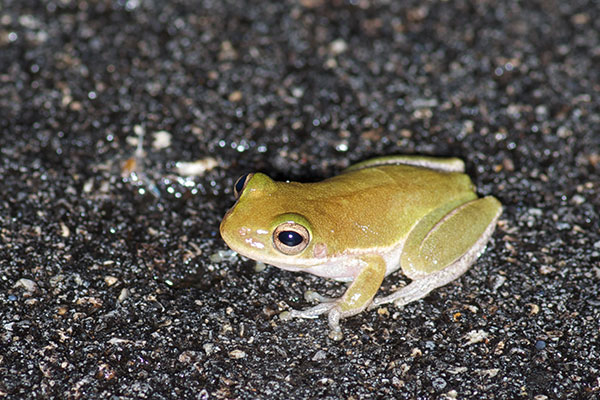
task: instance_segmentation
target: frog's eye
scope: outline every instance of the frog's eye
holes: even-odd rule
[[[238,197],[239,198],[247,183],[249,181],[253,174],[248,174],[242,175],[236,182],[234,186],[234,194],[237,200]]]
[[[307,247],[310,240],[310,236],[308,230],[303,226],[294,222],[286,222],[281,224],[274,230],[273,239],[274,247],[282,253],[288,255],[294,255],[299,253]]]

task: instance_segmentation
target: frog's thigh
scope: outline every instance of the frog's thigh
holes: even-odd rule
[[[432,290],[453,281],[465,272],[473,263],[484,249],[494,230],[498,218],[502,210],[501,204],[495,198],[490,196],[465,203],[449,213],[429,229],[424,229],[418,226],[406,241],[401,260],[401,265],[404,273],[413,280],[410,284],[389,296],[375,299],[371,307],[390,302],[395,302],[400,306],[424,297]]]

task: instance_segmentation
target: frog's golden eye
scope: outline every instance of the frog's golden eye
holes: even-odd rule
[[[282,253],[288,255],[294,255],[299,253],[305,249],[308,245],[310,240],[310,236],[308,230],[303,226],[294,222],[286,222],[279,225],[273,232],[273,243],[275,248]]]
[[[248,174],[242,175],[236,182],[234,186],[234,194],[237,200],[238,197],[239,198],[242,192],[245,188],[247,183],[253,175],[254,174],[250,173]]]

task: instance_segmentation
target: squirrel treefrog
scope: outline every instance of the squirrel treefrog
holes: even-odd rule
[[[291,310],[287,317],[313,318],[327,312],[331,338],[338,340],[342,337],[339,320],[389,302],[401,306],[424,297],[431,291],[454,280],[466,271],[483,251],[494,229],[503,206],[492,196],[478,198],[470,179],[464,173],[464,164],[460,159],[413,156],[388,156],[365,161],[350,167],[337,176],[315,183],[278,182],[261,173],[243,175],[235,185],[236,203],[226,214],[220,226],[221,235],[230,248],[243,255],[290,271],[302,271],[329,278],[351,282],[341,298],[331,299],[315,295],[323,303],[303,311]],[[374,298],[384,277],[400,268],[412,282],[388,296]]]

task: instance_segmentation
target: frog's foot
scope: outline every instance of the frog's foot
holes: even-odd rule
[[[304,299],[308,302],[318,302],[319,304],[304,310],[293,310],[285,311],[280,314],[280,318],[283,320],[288,320],[295,318],[314,319],[321,315],[330,311],[335,306],[336,298],[324,296],[314,291],[308,291],[304,292]]]
[[[290,309],[292,310],[282,312],[279,316],[281,320],[285,321],[296,318],[312,319],[326,313],[328,314],[328,321],[330,329],[329,337],[334,340],[341,340],[343,336],[339,322],[342,316],[341,308],[337,299],[332,299],[327,297],[321,296],[314,292],[312,292],[311,298],[325,300],[322,303],[304,310],[298,310]]]
[[[375,298],[368,308],[371,309],[375,308],[381,305],[393,302],[397,307],[401,307],[407,304],[425,297],[433,290],[452,282],[466,272],[485,247],[478,248],[474,248],[458,260],[442,270],[412,281],[411,283],[388,296]]]
[[[387,296],[375,298],[368,308],[370,310],[376,308],[381,305],[393,302],[397,307],[401,307],[407,304],[425,297],[433,290],[439,287],[443,286],[457,278],[469,267],[467,265],[462,272],[457,270],[454,271],[444,270],[413,281],[406,286]]]

